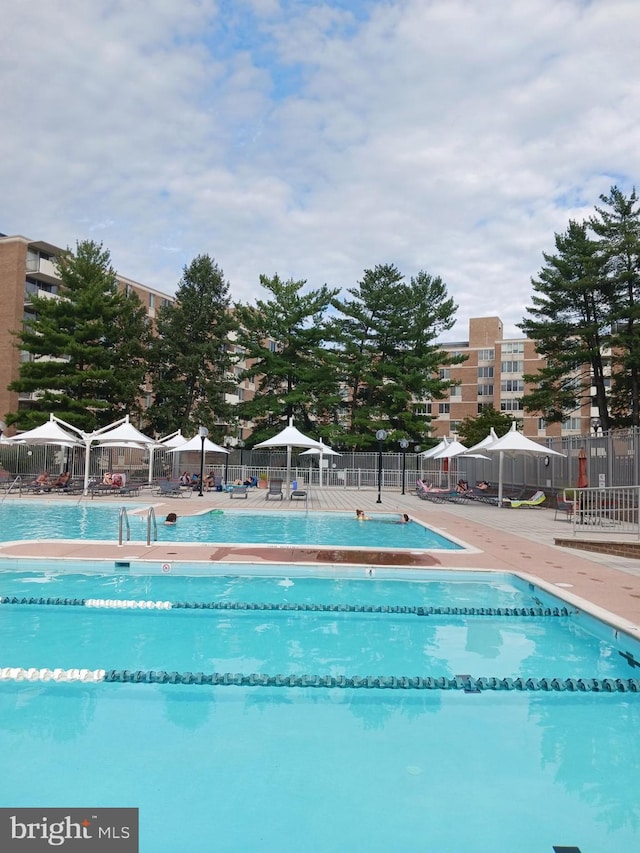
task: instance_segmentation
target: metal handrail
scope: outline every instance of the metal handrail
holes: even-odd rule
[[[617,533],[631,534],[640,539],[640,486],[629,486],[627,487],[615,487],[572,489],[573,495],[574,509],[570,516],[574,537],[578,532],[582,535],[592,532],[601,535],[604,530],[613,530]]]
[[[10,485],[2,499],[3,502],[11,493],[14,487],[17,483],[21,494],[21,485],[22,479],[21,475],[16,475],[16,476]]]
[[[157,541],[158,536],[157,531],[157,524],[155,512],[153,505],[148,509],[147,516],[147,540],[146,542],[147,546],[151,546],[151,528],[153,522],[154,541]]]
[[[126,507],[122,506],[119,512],[119,521],[118,544],[121,547],[123,543],[123,520],[126,524],[127,536],[127,541],[130,541],[130,527]]]

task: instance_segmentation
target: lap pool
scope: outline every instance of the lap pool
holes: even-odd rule
[[[504,573],[378,570],[374,578],[355,568],[340,578],[318,576],[318,569],[271,565],[256,576],[233,565],[216,565],[214,575],[155,576],[112,570],[101,575],[52,571],[24,562],[24,571],[0,571],[0,748],[4,759],[0,795],[2,806],[126,806],[140,809],[140,850],[149,853],[188,851],[363,851],[422,850],[440,853],[481,853],[498,850],[538,853],[563,846],[590,853],[637,849],[640,842],[640,809],[635,792],[640,748],[634,735],[640,722],[638,642],[584,614],[540,588]]]

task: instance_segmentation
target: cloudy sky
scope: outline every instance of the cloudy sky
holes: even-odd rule
[[[531,299],[530,280],[571,218],[584,219],[614,183],[626,192],[640,181],[640,2],[634,0],[201,0],[17,0],[3,4],[0,32],[0,231],[69,246],[88,238],[104,242],[120,274],[173,293],[183,268],[196,254],[209,253],[224,270],[234,299],[249,301],[265,295],[257,281],[261,273],[306,280],[309,286],[354,287],[367,267],[393,262],[407,278],[421,270],[441,276],[458,305],[457,323],[446,339],[466,339],[468,317],[498,314],[511,336]]]

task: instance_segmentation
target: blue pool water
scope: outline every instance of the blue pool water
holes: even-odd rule
[[[496,849],[532,853],[569,845],[589,853],[639,849],[640,807],[635,794],[640,747],[633,735],[640,723],[640,694],[373,690],[96,683],[0,682],[0,749],[3,759],[0,799],[3,805],[139,806],[142,853],[233,851],[357,851],[426,850],[441,853],[493,853]],[[327,612],[181,610],[137,612],[67,606],[0,604],[0,666],[201,670],[205,671],[455,676],[630,678],[635,674],[619,651],[637,653],[636,643],[580,614],[556,617],[406,615]],[[448,582],[444,571],[433,581],[348,580],[301,577],[223,577],[202,578],[63,575],[9,572],[0,574],[0,594],[190,601],[352,603],[519,608],[560,602],[503,574],[485,585],[467,572]]]
[[[460,550],[460,545],[417,522],[399,525],[393,522],[400,516],[387,514],[372,515],[370,521],[358,522],[352,514],[317,512],[285,512],[271,511],[215,510],[202,515],[181,517],[175,526],[164,526],[162,518],[158,518],[158,541],[181,542],[274,544],[310,545],[370,548]],[[120,506],[109,506],[20,503],[13,502],[0,505],[0,540],[41,539],[84,539],[117,540]],[[135,514],[135,506],[130,506],[128,513],[132,541],[146,540],[147,516]]]

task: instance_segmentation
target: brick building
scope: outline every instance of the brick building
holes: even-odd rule
[[[521,401],[523,394],[530,389],[523,380],[524,374],[535,374],[544,362],[536,351],[535,342],[526,338],[503,338],[503,322],[497,317],[470,318],[468,340],[442,344],[442,349],[452,355],[465,355],[467,361],[442,370],[441,377],[452,382],[448,399],[425,404],[425,414],[431,414],[434,437],[454,436],[460,423],[465,418],[476,417],[484,406],[491,404],[496,409],[520,421],[523,433],[531,438],[581,434],[590,432],[591,419],[596,413],[588,403],[562,424],[546,424],[538,414],[523,412]]]

